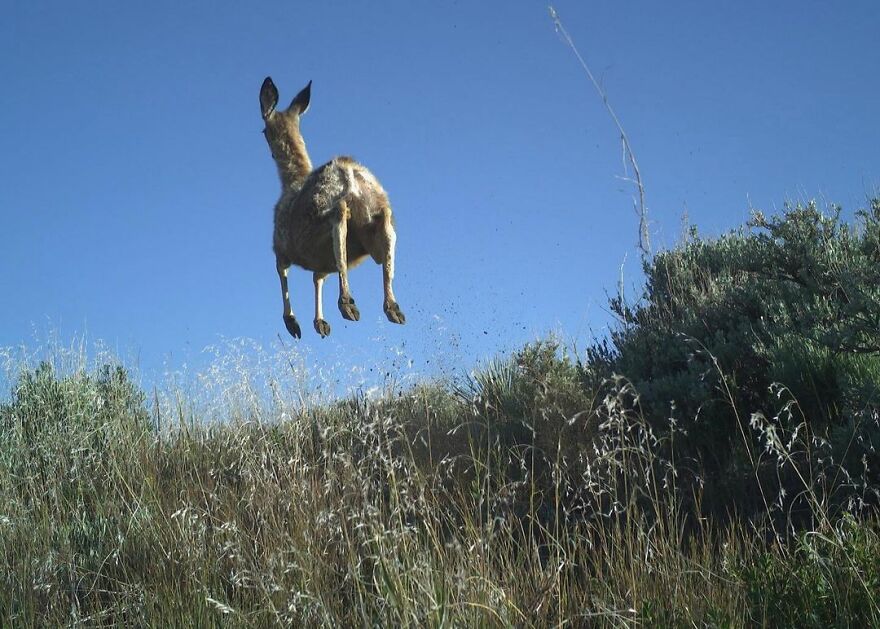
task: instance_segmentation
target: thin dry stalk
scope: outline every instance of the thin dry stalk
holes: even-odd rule
[[[645,190],[639,168],[627,134],[624,129],[608,98],[607,93],[595,77],[562,23],[561,19],[553,6],[549,4],[548,9],[556,30],[571,49],[599,95],[606,109],[613,121],[620,135],[624,160],[624,169],[628,161],[634,173],[631,178],[627,173],[622,179],[635,185],[638,191],[638,200],[633,202],[634,209],[639,219],[639,248],[644,262],[651,257],[651,249],[648,226],[647,209],[645,198]]]

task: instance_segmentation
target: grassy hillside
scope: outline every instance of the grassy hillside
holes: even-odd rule
[[[4,626],[84,625],[175,626],[670,626],[763,624],[777,626],[880,626],[880,524],[876,516],[880,388],[880,202],[848,226],[808,205],[712,241],[695,236],[646,267],[646,294],[635,304],[612,300],[621,322],[610,338],[570,357],[552,341],[536,343],[462,381],[439,381],[321,404],[295,400],[283,375],[269,384],[270,396],[246,395],[230,401],[225,421],[205,421],[183,395],[159,407],[134,385],[121,365],[95,369],[23,368],[0,412],[0,615]]]

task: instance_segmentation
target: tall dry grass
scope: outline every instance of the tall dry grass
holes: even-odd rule
[[[144,396],[123,368],[49,363],[25,368],[14,378],[10,399],[0,407],[0,613],[5,626],[484,626],[877,625],[880,620],[880,538],[875,518],[855,509],[832,513],[823,486],[803,480],[814,517],[809,529],[787,530],[776,513],[752,519],[707,517],[702,511],[699,478],[690,462],[676,460],[675,429],[658,437],[639,414],[638,395],[626,381],[609,382],[601,398],[584,388],[580,371],[549,342],[525,348],[510,359],[492,363],[455,383],[438,380],[335,400],[316,397],[287,355],[280,364],[268,358],[247,369],[225,357],[198,382],[203,391],[214,389],[214,402],[186,395],[178,387]],[[757,416],[753,422],[779,467],[800,458],[799,441],[773,432]]]

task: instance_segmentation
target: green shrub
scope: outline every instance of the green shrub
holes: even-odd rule
[[[757,212],[747,227],[715,239],[690,238],[675,249],[658,254],[645,268],[646,283],[642,300],[631,306],[618,296],[610,304],[620,321],[610,338],[591,347],[581,370],[591,387],[613,373],[625,375],[640,394],[640,405],[651,425],[662,431],[672,415],[687,434],[677,442],[683,456],[695,458],[710,482],[739,483],[755,469],[761,437],[750,430],[749,419],[754,412],[776,420],[782,405],[770,385],[784,384],[800,406],[797,421],[805,423],[814,435],[835,436],[835,456],[851,462],[875,455],[863,436],[875,429],[880,405],[880,200],[874,200],[869,209],[856,212],[860,223],[852,227],[841,220],[839,207],[824,215],[814,204],[787,208],[783,214],[769,219]]]
[[[11,401],[0,405],[0,463],[9,473],[24,480],[43,482],[47,475],[64,475],[80,466],[98,470],[112,454],[124,451],[133,439],[140,438],[150,427],[143,394],[121,366],[106,366],[96,376],[80,372],[58,377],[51,364],[44,362],[35,369],[21,373],[13,387]],[[39,469],[39,478],[33,476]]]
[[[880,620],[880,543],[876,527],[844,517],[835,530],[824,535],[812,532],[800,536],[790,549],[776,549],[762,552],[735,570],[746,591],[750,618],[756,622],[769,620],[773,626],[788,627],[794,626],[823,628],[827,627],[876,626]]]
[[[0,535],[0,548],[9,562],[1,577],[13,606],[4,609],[0,602],[0,615],[5,621],[20,616],[40,625],[39,617],[50,618],[59,610],[75,609],[86,614],[92,606],[107,607],[105,592],[113,589],[112,571],[103,567],[109,559],[118,558],[126,533],[132,530],[140,517],[132,514],[124,503],[135,500],[144,479],[139,467],[143,445],[153,440],[142,392],[131,381],[124,367],[107,365],[95,375],[79,371],[60,377],[49,363],[43,363],[35,369],[22,372],[14,384],[10,401],[0,405],[0,502],[6,527]],[[35,617],[28,604],[42,607]],[[83,595],[86,588],[94,594]]]

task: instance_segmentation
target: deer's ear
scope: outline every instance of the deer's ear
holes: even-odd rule
[[[308,109],[310,101],[310,90],[312,81],[310,80],[308,84],[299,92],[292,102],[289,109],[299,115],[305,114]]]
[[[273,113],[277,104],[279,95],[277,89],[272,80],[271,77],[266,77],[262,85],[260,92],[260,103],[262,116],[265,120]]]

